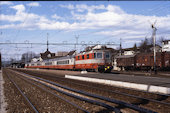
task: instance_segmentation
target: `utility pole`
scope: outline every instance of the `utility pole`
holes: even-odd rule
[[[48,38],[49,34],[47,32],[47,50],[48,52],[48,47],[49,43],[48,42]]]
[[[78,42],[79,35],[74,37],[76,38],[75,50],[77,51],[76,44],[77,46]]]
[[[156,43],[156,30],[157,30],[155,26],[156,21],[155,20],[154,24],[151,25],[152,29],[153,29],[152,36],[153,40],[154,52],[154,74],[157,74],[156,63],[156,47],[155,49]]]
[[[122,39],[120,37],[120,55],[122,55]]]

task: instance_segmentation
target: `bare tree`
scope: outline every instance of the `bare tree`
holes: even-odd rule
[[[21,62],[26,62],[24,63],[29,62],[30,62],[32,58],[37,57],[35,56],[39,56],[37,55],[33,52],[26,52],[28,53],[23,53],[21,58]]]
[[[151,49],[152,45],[150,45],[148,40],[145,36],[145,40],[143,40],[140,44],[139,49],[140,47],[140,52],[146,52],[144,53],[149,52],[150,52],[150,47]]]
[[[162,38],[161,36],[157,42],[158,45],[162,46],[162,42],[166,40],[165,39],[162,35]]]

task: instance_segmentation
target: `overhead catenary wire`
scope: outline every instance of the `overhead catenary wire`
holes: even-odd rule
[[[113,28],[110,26],[105,27],[104,29],[99,29],[100,30],[92,31],[93,32],[85,33],[85,34],[80,34],[80,35],[88,35],[95,33],[105,30],[108,27],[108,29],[107,30]],[[145,14],[149,14],[151,12],[155,10],[158,10],[157,13],[160,11],[159,8],[162,8],[163,9],[162,6],[163,4],[160,4],[157,7],[155,7],[152,10],[149,11],[146,11],[144,10],[142,12],[145,12]],[[130,19],[128,20],[129,22],[133,21],[133,19]],[[138,24],[143,23],[143,22],[138,23]],[[121,24],[121,22],[118,23]],[[164,2],[165,3],[165,2]],[[165,4],[166,5],[166,4]]]
[[[32,8],[32,6],[29,7],[31,8],[29,8],[24,20],[22,24],[21,23],[21,27],[22,27],[23,27],[25,23],[28,18],[28,16]],[[15,38],[16,41],[21,30],[21,28],[20,28],[17,32]]]

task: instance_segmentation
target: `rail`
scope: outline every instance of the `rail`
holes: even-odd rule
[[[58,89],[53,87],[41,82],[28,78],[26,78],[34,81],[35,81],[41,84],[45,85],[45,86],[50,88],[56,90],[56,91],[64,94],[78,99],[86,102],[100,106],[101,106],[115,112],[116,113],[121,113],[119,109],[111,106],[102,102],[95,100],[90,99],[75,95],[76,94],[72,94]],[[29,76],[33,78],[35,78],[31,76],[31,75]],[[32,84],[33,84],[35,83],[29,82]]]
[[[24,96],[24,94],[14,81],[12,80],[10,76],[6,73],[6,74],[11,82],[13,83],[18,90],[28,103],[34,111],[36,113],[40,113],[38,111],[28,98],[27,98],[25,94]]]
[[[82,84],[69,81],[71,83],[77,85],[79,85],[91,88],[96,89],[103,91],[105,91],[118,94],[130,97],[142,100],[147,101],[153,102],[166,105],[169,106],[170,106],[170,103],[163,102],[155,99],[145,98],[147,97],[142,97],[134,95],[129,94],[116,91],[103,89],[97,87],[85,85],[86,84]],[[156,94],[159,96],[165,97],[165,98],[170,96],[170,95],[166,94],[168,95],[162,94]],[[66,81],[61,79],[63,79],[63,77],[58,77],[54,76],[57,78],[60,78],[60,81]],[[143,91],[140,91],[146,93],[155,94],[155,93]],[[132,89],[130,90],[137,91],[133,89]],[[24,74],[26,74],[25,72]]]
[[[43,78],[31,76],[31,75],[23,73],[24,75],[28,76],[41,80],[49,83],[62,88],[72,91],[78,93],[88,96],[95,98],[96,98],[107,101],[113,103],[117,103],[115,104],[121,105],[126,107],[140,112],[151,113],[156,113],[156,112],[143,108],[136,105],[130,104],[119,100],[113,99],[112,99],[105,97],[93,94],[92,94],[82,91],[70,88],[60,85],[48,80],[43,79]]]

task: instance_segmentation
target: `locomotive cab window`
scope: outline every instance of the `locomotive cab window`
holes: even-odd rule
[[[78,60],[80,60],[80,56],[78,56]]]
[[[102,58],[102,53],[97,53],[97,58]]]
[[[84,59],[84,55],[82,55],[82,59]]]

